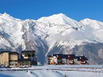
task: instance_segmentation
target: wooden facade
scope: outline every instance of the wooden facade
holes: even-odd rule
[[[30,65],[37,65],[37,61],[36,57],[35,53],[36,55],[36,51],[32,50],[25,50],[27,51],[22,51],[21,56],[21,60],[28,61],[26,60],[30,61]]]
[[[9,67],[18,67],[19,65],[19,61],[18,63],[19,58],[19,54],[16,52],[10,52],[9,55]]]
[[[4,51],[2,52],[0,52],[0,65],[3,66],[7,67],[12,66],[16,67],[16,64],[18,64],[18,53],[16,52]]]
[[[7,51],[2,51],[4,52],[0,52],[0,64],[1,66],[5,66],[8,67],[9,65],[9,52]]]
[[[10,52],[9,55],[10,56],[9,59],[12,60],[18,60],[19,58],[19,54],[16,52]]]

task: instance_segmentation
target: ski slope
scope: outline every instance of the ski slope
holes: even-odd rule
[[[54,66],[50,65],[51,66],[34,66],[30,68],[0,68],[0,77],[103,77],[103,66],[101,65],[97,66],[99,65],[75,65],[71,66],[67,65],[63,65],[57,66],[59,65]]]

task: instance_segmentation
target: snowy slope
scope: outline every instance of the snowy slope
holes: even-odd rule
[[[22,36],[23,32],[21,31],[22,29],[22,21],[18,19],[14,18],[9,15],[5,13],[4,14],[0,14],[0,35],[3,39],[7,41],[9,43],[6,43],[4,42],[5,45],[8,44],[12,47],[14,48],[18,47],[21,43],[22,45],[23,39],[22,41]],[[3,41],[2,40],[2,42],[3,42]],[[1,46],[1,48],[2,48],[2,47]]]
[[[102,36],[103,28],[103,22],[98,21],[90,19],[87,18],[87,19],[82,20],[79,22],[83,23],[84,26],[85,34],[89,36],[89,38],[92,38],[90,39],[95,38],[92,40],[95,40],[99,42],[103,42],[103,34]]]
[[[69,77],[102,77],[103,75],[103,73],[96,72],[98,73],[92,72],[85,72],[71,71],[67,72],[69,71],[53,71],[43,70],[39,70],[37,71],[27,71],[29,72],[24,71],[20,71],[12,72],[14,71],[8,72],[0,72],[0,77],[24,77],[22,76],[29,77],[66,77],[64,76]],[[31,72],[32,72],[32,73],[31,74]]]
[[[1,71],[0,73],[0,77],[24,77],[22,76],[27,77],[102,77],[103,75],[103,66],[90,66],[86,65],[88,66],[84,66],[80,65],[82,66],[37,66],[30,68],[13,68],[11,69],[15,69],[13,72],[12,70],[10,71]],[[21,69],[23,71],[17,70],[19,71],[15,71],[17,69]],[[0,70],[2,69],[1,67]],[[8,69],[10,69],[9,67]],[[25,69],[27,70],[24,70]]]
[[[45,58],[48,54],[59,53],[72,53],[75,51],[70,51],[77,46],[86,45],[89,43],[94,43],[94,44],[98,43],[102,43],[103,41],[103,33],[102,35],[103,29],[103,22],[98,21],[86,18],[87,19],[82,20],[79,22],[68,17],[64,14],[60,13],[61,14],[55,14],[51,16],[45,17],[41,17],[40,19],[36,20],[32,20],[26,19],[28,20],[23,20],[17,19],[5,13],[4,14],[0,14],[0,50],[10,50],[15,51],[15,50],[19,52],[22,50],[30,50],[35,49],[37,52],[38,60],[42,63],[44,63],[45,59]],[[75,53],[79,53],[78,54],[83,51],[79,51]],[[102,60],[101,55],[96,55],[99,56],[101,59]],[[95,59],[91,57],[92,58],[91,61]],[[92,54],[95,54],[93,51]],[[97,49],[99,50],[98,46]],[[81,49],[80,46],[79,48]],[[90,53],[86,54],[87,55]],[[102,46],[101,47],[102,49]]]

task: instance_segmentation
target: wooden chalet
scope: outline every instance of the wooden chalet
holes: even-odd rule
[[[16,52],[4,51],[0,52],[0,66],[9,67],[30,67],[32,65],[37,65],[37,59],[36,61],[35,51],[33,50],[31,51],[22,51],[21,54],[20,54]]]
[[[83,56],[77,56],[76,58],[78,62],[78,64],[84,65],[82,64],[88,64],[88,60],[87,57]]]
[[[61,64],[60,65],[64,64],[63,60],[65,59],[63,54],[53,54],[53,56],[56,56],[57,60],[57,64]]]
[[[67,65],[80,64],[87,64],[88,62],[87,63],[88,59],[84,56],[76,56],[73,54],[52,54],[54,55],[49,55],[48,58],[48,64],[51,64],[56,65],[56,64],[60,65],[69,64]]]
[[[0,52],[0,66],[3,66],[8,67],[9,65],[9,51],[2,51],[4,52]]]
[[[21,59],[19,61],[21,64],[22,65],[28,66],[27,65],[29,66],[32,65],[37,65],[36,54],[35,56],[36,51],[32,50],[24,50],[26,51],[22,51],[21,54]]]
[[[66,63],[71,65],[75,63],[74,61],[75,57],[75,55],[74,54],[70,54],[69,56],[68,54],[68,60],[69,61]]]
[[[49,55],[48,58],[48,64],[60,64],[58,65],[67,64],[74,64],[74,61],[75,55],[71,54],[52,54],[54,55]]]
[[[3,52],[0,52],[0,65],[6,67],[16,67],[18,63],[18,57],[20,55],[16,52],[5,51],[1,51]]]
[[[9,55],[9,67],[18,67],[19,65],[18,58],[19,60],[19,53],[15,52],[10,52]]]
[[[48,58],[48,64],[52,65],[56,65],[57,63],[57,57],[52,55],[49,55]]]

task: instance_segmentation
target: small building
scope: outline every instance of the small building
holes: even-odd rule
[[[88,60],[87,57],[83,56],[76,56],[76,63],[78,64],[85,65],[83,64],[88,64]]]
[[[67,64],[74,64],[74,61],[75,55],[71,54],[52,54],[54,55],[49,55],[48,58],[48,64],[60,64],[58,65]]]
[[[63,54],[53,54],[53,56],[56,56],[57,60],[57,64],[61,64],[60,65],[64,64],[63,60],[65,59]]]
[[[21,54],[21,60],[20,61],[22,62],[19,62],[23,65],[27,66],[28,63],[28,66],[33,65],[37,65],[36,54],[35,56],[36,51],[34,50],[24,50],[26,51],[22,51]]]
[[[75,55],[73,54],[69,54],[68,56],[68,60],[67,64],[70,64],[71,65],[75,63],[74,61],[75,57]]]
[[[19,61],[18,63],[19,58],[19,54],[16,52],[10,52],[9,55],[9,67],[19,67]]]
[[[59,64],[60,65],[65,64],[66,60],[65,56],[62,54],[52,54],[54,55],[49,55],[48,58],[48,64],[50,64],[54,65]]]
[[[56,65],[57,63],[57,57],[52,55],[49,55],[48,58],[48,64],[52,65]]]
[[[50,64],[54,65],[58,65],[56,64],[61,65],[67,64],[67,65],[80,64],[87,64],[88,62],[88,61],[87,57],[83,56],[76,56],[73,54],[52,54],[54,55],[49,55],[48,58],[48,64],[52,65]]]
[[[74,54],[57,54],[58,64],[71,64],[69,65],[74,64],[74,60],[75,56]]]
[[[16,52],[4,51],[0,52],[0,66],[9,67],[23,67],[21,66],[26,67],[30,67],[32,65],[37,65],[37,60],[35,55],[35,51],[33,50],[31,51],[22,51],[21,54],[20,54]]]
[[[9,51],[2,51],[4,52],[0,52],[0,65],[3,66],[8,67],[9,65]]]
[[[19,54],[16,52],[5,51],[1,51],[3,52],[0,52],[0,64],[1,66],[10,67],[16,67],[18,63],[18,58]]]

